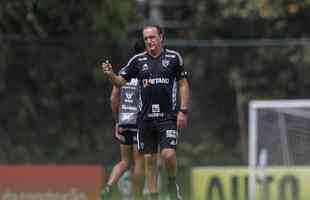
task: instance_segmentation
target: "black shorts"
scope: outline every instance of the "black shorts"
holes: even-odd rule
[[[121,138],[117,140],[122,144],[127,145],[129,145],[137,144],[137,137],[138,129],[130,128],[123,128],[123,130],[124,131],[120,132]]]
[[[163,120],[142,121],[139,123],[138,140],[138,147],[139,151],[145,154],[153,154],[158,152],[158,146],[161,150],[165,148],[170,148],[175,149],[178,141],[178,132],[176,126],[176,120],[172,119],[167,119]]]

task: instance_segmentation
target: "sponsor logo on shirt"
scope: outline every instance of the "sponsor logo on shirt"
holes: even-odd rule
[[[141,57],[143,58],[138,58],[138,61],[146,61],[147,59],[147,57]]]
[[[138,110],[137,107],[131,106],[122,105],[121,108],[121,109],[125,110],[136,111]]]
[[[176,55],[170,54],[166,54],[165,57],[176,58]]]
[[[138,79],[134,78],[132,79],[131,80],[131,81],[126,83],[126,86],[137,86],[138,84]]]
[[[163,117],[166,115],[163,113],[149,113],[148,112],[147,117],[152,118]]]
[[[142,80],[143,84],[143,86],[144,88],[151,85],[164,84],[169,84],[169,80],[170,82],[169,78],[153,78],[149,79],[144,79]]]
[[[136,116],[136,113],[121,113],[120,117],[120,121],[128,121],[132,119],[135,120]]]
[[[135,90],[137,89],[136,86],[128,86],[126,85],[122,87],[122,89]]]

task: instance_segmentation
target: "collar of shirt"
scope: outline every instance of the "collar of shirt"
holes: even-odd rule
[[[162,48],[159,55],[155,57],[148,52],[147,53],[148,56],[153,59],[158,59],[156,58],[162,57],[160,56],[166,52],[167,51],[163,48]]]

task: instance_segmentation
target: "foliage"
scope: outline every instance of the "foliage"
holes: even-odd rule
[[[123,65],[132,52],[129,48],[127,29],[129,25],[141,21],[138,15],[134,0],[96,0],[92,1],[76,0],[60,1],[26,0],[28,1],[0,1],[0,7],[0,130],[1,134],[0,157],[2,162],[16,163],[41,162],[85,163],[98,162],[114,163],[118,150],[112,135],[112,122],[109,105],[110,84],[97,67],[103,59],[109,58],[115,66]],[[241,147],[236,105],[238,96],[245,114],[247,110],[247,104],[251,99],[290,98],[307,98],[309,94],[309,66],[310,51],[307,45],[288,45],[285,39],[280,45],[187,47],[172,46],[184,55],[185,65],[188,70],[191,89],[190,128],[181,134],[181,142],[179,146],[180,165],[244,164],[241,153],[246,151]],[[287,9],[289,1],[276,1],[268,7],[268,16],[262,16],[261,1],[215,0],[206,1],[196,0],[190,3],[191,16],[190,39],[228,40],[257,39],[267,38],[276,39],[307,38],[310,32],[309,27],[304,25],[309,23],[309,4],[306,0],[295,13]]]
[[[61,0],[50,0],[46,1],[40,0],[24,0],[22,1],[1,1],[0,6],[1,15],[0,20],[0,29],[2,33],[14,33],[28,36],[51,37],[62,37],[65,35],[69,35],[76,34],[88,36],[90,34],[103,34],[104,37],[108,37],[114,40],[124,39],[126,36],[126,29],[127,25],[139,19],[134,14],[135,10],[133,8],[134,4],[133,0],[129,1],[113,0],[96,0],[92,1],[76,0],[69,0],[65,1]]]

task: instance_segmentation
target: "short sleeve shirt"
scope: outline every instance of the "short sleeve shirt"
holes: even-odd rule
[[[139,111],[139,103],[140,97],[138,85],[138,81],[136,78],[132,78],[130,82],[128,82],[122,87],[121,88],[120,97],[118,121],[120,127],[133,126],[137,125],[137,118]]]
[[[150,55],[146,52],[133,56],[121,72],[120,75],[128,81],[133,78],[137,78],[139,82],[141,98],[140,100],[141,108],[141,120],[148,120],[166,117],[171,117],[175,115],[176,101],[176,82],[187,77],[187,73],[184,69],[183,63],[183,59],[177,51],[166,49],[164,49],[159,56],[155,58]]]

